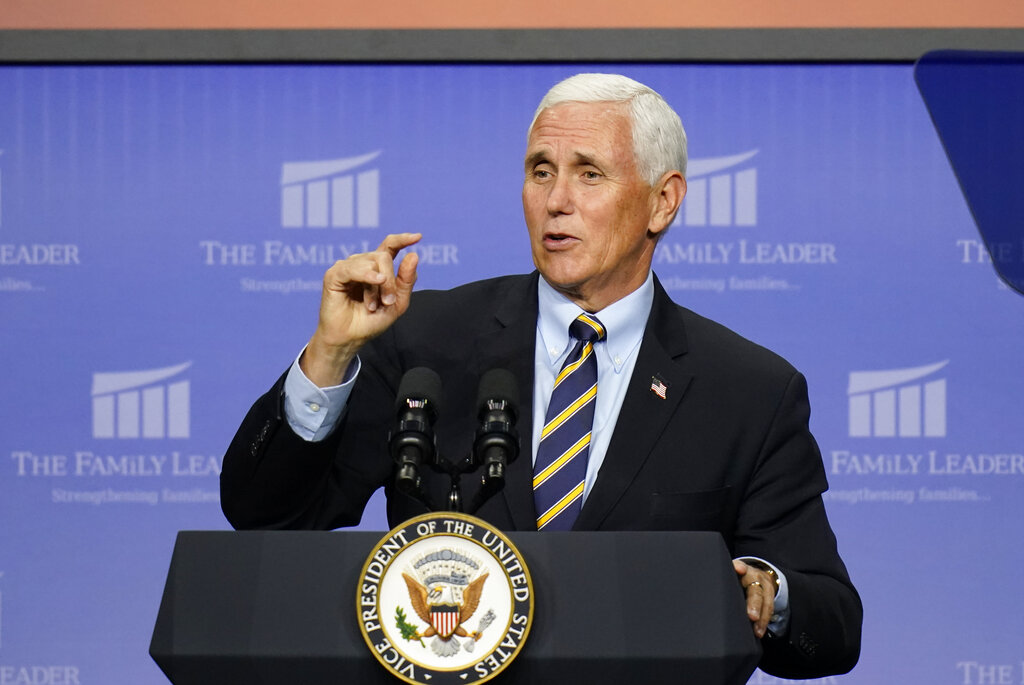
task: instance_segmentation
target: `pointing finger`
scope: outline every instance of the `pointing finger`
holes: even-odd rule
[[[422,234],[418,233],[403,233],[399,234],[391,234],[387,235],[377,249],[378,252],[387,252],[393,260],[399,251],[416,243],[422,238]]]

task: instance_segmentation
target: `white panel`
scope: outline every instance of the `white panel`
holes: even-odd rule
[[[303,226],[304,216],[304,190],[302,185],[294,185],[282,188],[281,200],[282,204],[281,210],[282,214],[282,226],[288,228],[295,228]]]
[[[904,437],[920,437],[921,433],[921,385],[909,385],[899,389],[899,436]]]
[[[115,422],[114,399],[113,395],[102,395],[93,398],[93,438],[115,438]]]
[[[331,179],[331,209],[332,227],[352,227],[354,223],[354,179],[351,175]]]
[[[188,438],[190,434],[190,381],[182,381],[169,385],[167,397],[168,413],[168,423],[167,438]]]
[[[372,228],[379,226],[379,170],[372,170],[358,174],[357,185],[357,199],[358,227]]]
[[[732,178],[728,173],[711,177],[710,190],[710,223],[714,226],[729,226],[732,222]]]
[[[307,183],[306,189],[306,223],[307,227],[326,227],[328,224],[328,182],[324,180]]]
[[[924,394],[924,431],[926,437],[945,437],[947,429],[946,424],[947,409],[946,404],[946,379],[941,379],[925,384]]]
[[[136,391],[126,391],[117,394],[117,434],[119,438],[138,438],[140,434],[140,393]]]
[[[735,178],[735,225],[740,226],[755,226],[757,221],[757,169],[749,169],[736,173]]]
[[[142,391],[142,435],[146,438],[165,438],[165,390],[163,386],[148,387]]]
[[[684,200],[683,209],[685,216],[685,224],[691,226],[703,226],[707,224],[707,184],[705,179],[699,179],[688,183],[688,189]]]
[[[871,433],[871,406],[869,394],[852,395],[849,399],[849,433],[851,437],[870,437]]]
[[[877,391],[873,396],[874,410],[873,414],[874,424],[874,435],[878,437],[894,437],[896,433],[896,396],[894,390]]]

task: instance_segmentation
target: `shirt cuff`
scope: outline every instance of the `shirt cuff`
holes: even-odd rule
[[[295,433],[306,441],[315,442],[321,441],[331,433],[340,421],[361,366],[358,356],[350,364],[340,385],[319,388],[305,375],[298,362],[306,348],[303,348],[288,371],[284,385],[284,413],[289,425]]]
[[[775,636],[785,635],[787,631],[790,617],[788,584],[787,579],[780,569],[767,560],[758,557],[749,556],[740,558],[741,561],[752,560],[764,563],[774,570],[779,580],[778,590],[774,599],[774,612],[766,629]]]

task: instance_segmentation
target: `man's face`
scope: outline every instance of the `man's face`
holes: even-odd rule
[[[526,154],[523,205],[535,265],[548,282],[586,310],[596,312],[637,289],[646,278],[660,226],[651,226],[657,193],[637,174],[629,115],[624,103],[562,103],[540,113],[529,137]]]

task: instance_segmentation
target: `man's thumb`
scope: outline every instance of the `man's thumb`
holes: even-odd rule
[[[396,275],[396,289],[398,290],[400,298],[407,299],[411,293],[417,279],[418,254],[414,252],[409,252],[403,257]]]

